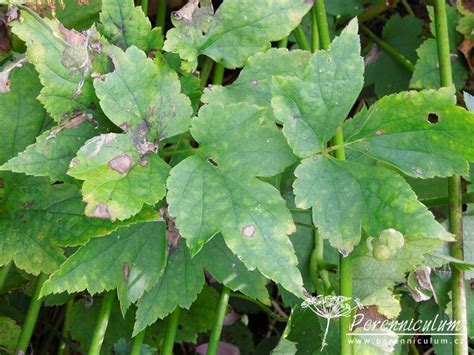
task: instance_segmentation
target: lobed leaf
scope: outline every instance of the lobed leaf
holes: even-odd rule
[[[356,21],[352,21],[332,43],[328,51],[321,50],[314,53],[305,70],[302,79],[295,77],[274,77],[273,82],[273,90],[272,106],[275,118],[283,123],[283,132],[294,152],[301,157],[308,157],[322,150],[344,120],[358,96],[363,86],[363,75],[364,67],[363,60],[360,56],[360,43],[357,33],[358,26]]]
[[[469,168],[468,161],[474,161],[474,148],[470,142],[474,133],[474,114],[470,113],[461,107],[456,106],[456,100],[453,88],[444,88],[436,91],[428,90],[417,92],[411,91],[385,97],[378,101],[367,110],[363,110],[353,119],[345,122],[344,129],[346,148],[364,155],[373,159],[380,160],[401,170],[404,174],[415,177],[428,178],[437,176],[442,177],[450,176],[454,174],[468,175]]]
[[[41,292],[42,296],[64,292],[73,293],[87,290],[91,295],[105,291],[116,289],[120,303],[122,314],[125,314],[130,305],[138,300],[144,293],[152,288],[157,283],[165,268],[167,257],[167,244],[164,223],[150,222],[137,224],[115,232],[105,237],[93,239],[78,250],[64,262],[58,270],[54,272],[44,284]]]
[[[313,0],[275,0],[271,1],[261,0],[256,1],[244,0],[225,0],[215,13],[210,2],[193,0],[175,14],[172,20],[175,27],[167,32],[164,50],[169,52],[178,53],[182,59],[188,61],[194,70],[197,65],[197,57],[201,54],[205,54],[228,68],[242,67],[249,56],[268,49],[271,41],[277,41],[288,35],[299,23],[306,12],[311,8]],[[200,1],[202,6],[197,7]]]
[[[140,155],[130,137],[125,134],[108,133],[91,139],[81,148],[71,163],[71,167],[68,174],[76,178],[85,181],[82,188],[83,198],[87,205],[84,212],[88,216],[114,220],[124,220],[138,213],[142,208],[144,204],[153,205],[161,200],[166,193],[164,184],[169,171],[169,166],[157,154]]]
[[[418,201],[415,194],[401,176],[387,169],[381,167],[364,165],[360,163],[347,161],[340,161],[327,156],[316,156],[315,158],[304,160],[295,171],[296,180],[294,186],[297,208],[313,208],[313,220],[323,238],[329,239],[330,243],[344,254],[350,253],[360,240],[362,227],[370,235],[377,237],[383,229],[393,228],[399,231],[404,235],[429,237],[445,240],[451,239],[451,235],[435,220],[433,215]]]

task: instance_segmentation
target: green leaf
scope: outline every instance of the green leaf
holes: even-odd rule
[[[307,157],[321,151],[345,119],[363,86],[363,75],[364,67],[363,60],[360,56],[360,42],[357,33],[358,26],[356,21],[352,21],[342,33],[342,34],[333,41],[329,50],[315,52],[303,74],[303,80],[295,77],[274,77],[273,82],[273,91],[272,107],[276,118],[283,123],[283,132],[294,152],[301,157]]]
[[[204,91],[202,98],[203,103],[219,102],[224,105],[235,103],[244,102],[266,108],[267,111],[265,116],[273,120],[273,114],[271,108],[271,81],[273,76],[294,76],[299,78],[303,77],[304,70],[309,62],[311,55],[308,51],[280,49],[272,48],[265,52],[260,52],[250,57],[247,61],[238,78],[231,84],[226,86],[214,85]]]
[[[218,281],[234,291],[239,291],[252,298],[259,300],[265,304],[270,304],[270,298],[266,286],[267,280],[256,270],[249,271],[238,257],[234,255],[225,243],[221,236],[216,236],[206,243],[203,248],[195,258],[200,261],[205,269]]]
[[[394,353],[394,347],[398,340],[397,334],[388,328],[383,329],[379,328],[370,329],[370,331],[366,331],[364,327],[358,327],[352,333],[353,339],[352,352],[356,354],[373,355],[389,355]],[[370,333],[370,335],[366,335],[363,333]],[[374,333],[378,335],[373,336]]]
[[[377,312],[389,319],[394,319],[399,315],[401,311],[401,307],[400,302],[390,290],[386,289],[380,289],[361,300],[358,301],[364,305],[373,305],[377,306]]]
[[[323,238],[329,239],[330,243],[342,253],[347,255],[359,243],[362,227],[371,236],[377,237],[381,231],[390,228],[394,228],[406,236],[422,236],[447,240],[451,235],[435,220],[433,215],[417,200],[415,194],[401,176],[387,169],[376,166],[370,166],[348,161],[340,161],[328,156],[317,156],[303,161],[294,172],[297,178],[294,185],[297,207],[306,209],[312,206],[314,224],[318,227]]]
[[[63,181],[70,179],[66,174],[71,161],[80,147],[90,138],[94,136],[97,132],[95,125],[87,121],[82,121],[75,127],[68,128],[64,126],[59,126],[48,131],[37,137],[36,143],[29,146],[17,156],[11,159],[6,163],[0,167],[0,170],[9,170],[18,173],[23,173],[35,176],[49,176],[51,179]]]
[[[46,113],[41,104],[36,98],[41,89],[41,85],[38,79],[38,75],[31,65],[27,64],[22,67],[13,70],[10,75],[10,89],[8,93],[0,94],[0,123],[2,128],[0,131],[0,140],[2,144],[0,151],[0,164],[4,163],[14,156],[19,152],[23,151],[29,144],[33,143],[35,139],[51,122],[51,120]]]
[[[104,78],[95,80],[94,84],[102,109],[111,121],[128,133],[139,150],[143,154],[153,149],[160,140],[185,132],[189,126],[192,109],[189,98],[180,93],[181,89],[180,83],[176,73],[168,69],[165,63],[154,62],[146,56],[144,52],[135,47],[130,47],[125,53],[117,47],[110,46],[107,50],[113,61],[115,70]]]
[[[397,253],[386,260],[382,261],[375,259],[369,249],[366,243],[362,243],[356,248],[351,256],[353,260],[353,297],[358,298],[362,301],[369,299],[376,294],[405,281],[405,276],[407,272],[413,271],[425,261],[423,254],[427,254],[438,248],[443,242],[434,238],[429,238],[418,236],[405,236],[405,244]]]
[[[432,39],[429,39],[424,41],[422,45],[417,50],[418,59],[415,65],[415,70],[410,82],[410,88],[417,89],[437,89],[441,87],[439,73],[439,66],[437,54],[437,47],[436,40]],[[464,66],[457,54],[451,54],[452,61],[451,65],[454,84],[457,89],[464,87],[464,83],[468,75],[468,71]]]
[[[167,183],[169,191],[167,196],[170,214],[175,217],[177,226],[193,253],[197,253],[216,233],[221,232],[227,245],[243,262],[249,270],[256,268],[264,275],[280,283],[291,292],[301,296],[301,277],[296,266],[297,262],[292,245],[287,236],[295,231],[291,216],[277,190],[268,184],[256,179],[254,176],[272,176],[282,171],[284,167],[292,163],[293,158],[282,136],[273,124],[260,123],[263,111],[257,107],[244,104],[233,104],[225,106],[214,104],[201,108],[198,118],[194,119],[191,132],[200,145],[198,155],[187,158],[172,169]]]
[[[347,121],[344,127],[344,135],[347,149],[355,151],[373,159],[380,160],[397,168],[407,175],[415,177],[428,178],[437,176],[444,177],[455,174],[468,175],[468,161],[474,161],[474,147],[470,143],[474,134],[474,115],[460,107],[456,106],[456,99],[452,88],[444,88],[437,91],[429,90],[418,92],[411,91],[385,97],[378,101],[367,110],[363,110],[352,120]]]
[[[111,44],[116,45],[124,50],[131,46],[135,46],[146,52],[153,49],[157,50],[161,49],[163,42],[162,34],[160,28],[152,28],[150,21],[143,12],[140,6],[135,6],[133,0],[102,0],[102,6],[100,16],[102,26],[100,27],[101,31]]]
[[[281,338],[276,348],[273,349],[271,353],[272,354],[279,355],[277,354],[283,355],[296,354],[297,352],[297,344],[288,340],[284,338]]]
[[[65,6],[56,6],[56,16],[65,27],[70,28],[74,28],[77,30],[85,30],[92,26],[99,18],[99,14],[101,7],[101,0],[91,0],[82,3],[75,0],[62,0]]]
[[[167,253],[167,246],[164,223],[152,222],[133,225],[105,237],[93,239],[67,259],[57,271],[53,273],[43,286],[41,292],[42,296],[64,292],[72,293],[87,290],[91,295],[105,291],[117,289],[118,296],[123,314],[125,314],[129,306],[140,298],[144,292],[150,290],[158,281],[166,265]]]
[[[379,52],[376,61],[367,65],[365,75],[366,81],[365,86],[375,83],[375,92],[378,97],[408,89],[412,73],[408,70],[390,55],[382,51]],[[383,29],[382,39],[411,61],[415,63],[417,58],[416,49],[421,45],[422,41],[419,37],[422,31],[423,21],[410,15],[401,17],[397,14],[389,18]]]
[[[182,59],[190,62],[191,68],[195,69],[197,65],[197,57],[201,54],[205,54],[228,68],[242,67],[249,56],[268,49],[273,41],[279,40],[288,35],[299,23],[304,15],[311,7],[313,1],[301,0],[274,0],[270,2],[262,0],[225,0],[215,13],[210,5],[204,2],[198,7],[198,1],[193,1],[177,12],[172,20],[175,27],[167,32],[164,50],[169,52],[178,53]]]
[[[84,200],[87,204],[85,214],[89,216],[113,220],[124,220],[138,213],[142,208],[144,204],[153,205],[165,196],[165,180],[168,175],[169,167],[157,154],[148,154],[142,158],[128,135],[124,134],[109,133],[90,139],[79,151],[71,163],[71,167],[68,174],[76,178],[84,181],[82,189]]]
[[[144,294],[137,304],[136,321],[134,326],[133,335],[134,336],[158,319],[163,319],[177,307],[188,309],[195,300],[202,289],[205,282],[203,270],[202,266],[191,257],[184,243],[180,243],[180,247],[170,255],[163,275],[155,286]]]
[[[12,30],[20,39],[26,42],[28,48],[27,53],[28,60],[35,65],[40,77],[41,82],[44,86],[38,98],[55,121],[59,122],[63,115],[78,110],[93,113],[91,108],[98,104],[89,75],[85,77],[83,72],[66,68],[63,64],[63,56],[67,48],[71,48],[66,39],[73,36],[75,40],[85,39],[84,35],[77,32],[72,32],[62,27],[58,21],[40,17],[29,10],[22,10],[21,15],[21,20],[11,22]]]
[[[16,346],[21,332],[21,327],[12,319],[4,316],[0,316],[0,349],[4,350],[7,354],[11,354],[15,353]]]

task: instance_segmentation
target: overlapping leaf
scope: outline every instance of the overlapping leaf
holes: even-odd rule
[[[271,1],[259,0],[225,0],[215,13],[209,1],[203,1],[193,0],[175,14],[173,21],[175,28],[168,31],[164,47],[166,51],[178,53],[182,59],[189,61],[192,69],[196,68],[198,55],[204,54],[230,68],[242,67],[249,56],[269,48],[271,41],[279,40],[289,34],[299,23],[304,15],[311,7],[313,1],[301,0],[275,0]],[[202,6],[198,7],[200,1]]]
[[[160,49],[163,43],[161,28],[152,28],[150,21],[145,15],[140,7],[135,7],[134,0],[102,0],[102,6],[100,15],[101,25],[101,31],[109,41],[112,44],[116,45],[124,50],[131,46],[135,46],[146,52],[155,49]]]
[[[167,182],[168,190],[169,213],[176,218],[176,224],[194,254],[217,233],[221,232],[227,245],[243,262],[250,269],[257,268],[262,274],[280,283],[286,288],[297,295],[301,295],[302,280],[296,265],[297,260],[287,235],[296,231],[291,216],[277,190],[270,185],[255,178],[255,176],[271,176],[280,172],[293,162],[293,158],[281,134],[274,126],[267,123],[261,123],[262,110],[257,107],[244,104],[233,104],[225,106],[218,104],[211,104],[201,108],[198,118],[193,121],[191,132],[200,145],[198,154],[188,158],[173,168]]]
[[[359,243],[362,227],[372,236],[377,237],[383,229],[393,228],[405,235],[416,236],[427,236],[446,240],[450,239],[450,234],[435,220],[433,215],[417,200],[415,194],[401,176],[385,168],[374,166],[369,166],[354,162],[337,160],[326,156],[318,156],[304,160],[295,172],[297,179],[294,184],[296,199],[296,203],[299,208],[313,208],[313,221],[319,228],[321,234],[330,240],[331,244],[345,254],[351,252],[354,246]]]
[[[82,44],[84,51],[80,52],[86,56],[88,43],[85,35],[65,29],[57,20],[42,19],[37,15],[24,9],[21,13],[21,19],[11,23],[12,31],[27,44],[27,56],[30,62],[34,64],[39,74],[41,82],[44,86],[38,98],[55,121],[59,122],[64,114],[76,111],[91,112],[91,108],[98,104],[94,92],[91,79],[79,70],[68,69],[64,64],[63,60],[66,49],[71,47],[68,41],[75,40],[79,48]],[[80,55],[76,52],[76,59]]]
[[[81,148],[71,163],[71,168],[67,174],[84,181],[82,188],[83,198],[87,205],[84,213],[89,216],[113,220],[124,220],[138,213],[142,208],[144,204],[153,205],[165,196],[165,188],[164,184],[169,171],[169,166],[157,154],[149,154],[142,157],[128,135],[122,134],[109,133],[91,139]]]
[[[396,167],[409,176],[427,178],[438,176],[443,177],[455,174],[467,175],[469,167],[468,161],[474,161],[474,146],[470,143],[474,134],[474,114],[468,112],[464,109],[456,106],[456,99],[452,88],[444,88],[437,91],[429,90],[418,92],[412,91],[389,96],[383,98],[371,106],[369,110],[363,110],[352,120],[347,121],[344,127],[345,138],[348,150],[354,150],[371,158],[383,161]]]
[[[188,129],[192,110],[189,98],[180,93],[181,87],[176,73],[169,70],[165,64],[151,61],[144,52],[133,46],[124,52],[117,47],[111,46],[106,49],[113,61],[115,70],[104,78],[95,80],[94,85],[103,111],[113,123],[120,127],[130,136],[140,152],[144,154],[151,150],[161,140],[184,132]]]
[[[81,248],[61,265],[60,269],[53,273],[45,283],[42,289],[42,295],[65,292],[72,293],[86,290],[91,294],[117,289],[118,296],[123,315],[129,306],[140,298],[144,292],[150,290],[158,281],[165,268],[167,256],[167,247],[164,223],[151,222],[138,224],[120,230],[106,237],[94,239]]]
[[[357,33],[357,21],[352,21],[339,37],[334,40],[328,51],[318,51],[312,56],[301,80],[296,77],[274,77],[273,82],[273,91],[272,106],[276,119],[284,123],[283,132],[294,152],[301,157],[307,157],[320,151],[335,133],[338,126],[340,126],[349,112],[363,85],[363,77],[364,65],[360,54],[360,45]]]

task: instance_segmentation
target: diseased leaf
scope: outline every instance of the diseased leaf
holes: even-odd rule
[[[225,0],[214,15],[213,7],[207,2],[203,2],[198,8],[199,1],[193,0],[182,9],[176,12],[172,21],[175,27],[167,32],[164,50],[169,52],[178,53],[182,59],[188,61],[194,70],[197,65],[197,57],[201,54],[205,54],[228,68],[242,67],[248,57],[258,52],[268,49],[271,41],[277,41],[288,35],[299,23],[304,15],[311,7],[313,1],[303,0],[275,0],[271,1],[259,0]]]
[[[87,113],[93,113],[92,107],[96,106],[97,102],[90,77],[85,77],[83,71],[68,69],[64,64],[63,57],[66,50],[71,47],[68,41],[68,36],[72,36],[77,43],[77,46],[86,52],[81,54],[87,56],[87,43],[86,36],[76,32],[72,33],[62,27],[58,21],[41,18],[29,11],[23,10],[21,14],[21,19],[11,22],[12,30],[20,39],[26,42],[28,48],[27,53],[28,60],[35,65],[36,70],[38,71],[41,82],[44,86],[38,98],[55,121],[59,122],[63,114],[71,113],[77,110]],[[71,54],[75,60],[79,60],[78,54]],[[85,62],[88,58],[82,58]]]
[[[342,34],[333,41],[328,51],[316,51],[305,70],[302,79],[295,77],[274,77],[273,82],[273,90],[272,107],[276,118],[283,123],[283,132],[294,152],[301,157],[308,157],[322,150],[345,119],[363,86],[363,73],[364,67],[363,60],[360,56],[360,44],[357,32],[358,27],[356,21],[352,21],[342,33]]]
[[[180,247],[170,255],[163,275],[155,286],[144,294],[137,304],[136,321],[134,326],[133,335],[134,336],[158,319],[163,319],[177,307],[188,309],[195,300],[203,287],[205,281],[202,266],[191,257],[184,243],[180,243]]]
[[[113,61],[115,69],[112,73],[105,75],[105,79],[95,79],[94,84],[102,109],[111,121],[128,133],[142,155],[153,149],[160,140],[188,131],[192,110],[189,98],[180,93],[181,87],[176,73],[169,70],[164,63],[154,62],[146,56],[144,52],[135,47],[130,47],[125,53],[117,47],[110,46],[107,50]]]
[[[415,194],[401,176],[387,169],[381,167],[364,165],[359,163],[347,161],[341,161],[325,156],[318,156],[306,160],[294,171],[297,178],[294,185],[297,208],[312,208],[314,224],[318,227],[323,238],[329,239],[330,243],[344,254],[350,253],[359,242],[362,228],[370,235],[376,237],[385,229],[392,228],[400,232],[404,235],[437,238],[444,240],[450,239],[451,235],[435,220],[433,215],[417,200]]]
[[[97,133],[94,123],[86,121],[82,121],[75,127],[67,128],[60,130],[54,128],[44,133],[38,137],[36,143],[29,146],[17,156],[11,159],[6,163],[0,167],[0,170],[9,170],[18,173],[23,173],[35,176],[48,176],[54,180],[66,181],[70,177],[66,175],[70,162],[78,150],[86,141]]]
[[[77,157],[72,160],[68,174],[76,178],[85,181],[82,188],[83,198],[87,205],[84,212],[88,216],[114,220],[124,220],[138,213],[142,208],[144,204],[153,205],[165,196],[165,180],[168,175],[169,167],[157,154],[149,154],[141,157],[128,135],[124,134],[108,133],[91,139],[79,150]]]
[[[36,98],[41,89],[41,85],[38,79],[38,76],[32,65],[27,64],[22,67],[14,69],[11,73],[10,78],[10,90],[6,93],[0,95],[0,122],[2,129],[0,129],[0,141],[2,145],[0,152],[0,164],[4,163],[31,144],[42,131],[50,125],[51,120],[46,113],[41,104]]]
[[[239,258],[232,253],[220,235],[213,238],[205,244],[201,251],[194,258],[200,261],[205,269],[218,281],[231,289],[235,291],[239,291],[248,296],[261,301],[266,304],[270,303],[268,291],[265,287],[267,282],[265,278],[256,270],[248,270]]]
[[[474,161],[474,147],[470,142],[474,134],[474,114],[468,112],[464,109],[456,105],[456,98],[452,88],[444,88],[437,91],[429,90],[418,92],[411,91],[385,97],[378,101],[367,110],[363,110],[353,119],[346,122],[344,126],[345,141],[347,150],[353,150],[366,156],[389,164],[399,169],[405,174],[415,177],[428,178],[437,176],[442,177],[450,176],[454,174],[468,175],[469,166],[467,161]]]
[[[116,289],[120,303],[122,314],[125,314],[130,305],[138,300],[144,292],[149,290],[157,283],[165,268],[167,256],[167,247],[164,223],[151,222],[133,225],[125,229],[121,229],[105,237],[93,239],[71,256],[44,284],[41,292],[42,296],[64,292],[72,293],[87,290],[91,295],[101,292]]]
[[[205,90],[201,100],[205,103],[218,102],[224,105],[235,103],[244,102],[266,108],[266,112],[265,117],[274,120],[271,105],[271,81],[273,76],[291,76],[303,78],[304,71],[312,55],[308,51],[280,49],[272,48],[265,52],[260,52],[250,57],[247,61],[238,78],[231,84],[226,86],[214,85]]]
[[[153,49],[157,50],[161,49],[163,42],[162,34],[160,28],[152,28],[150,21],[145,15],[140,6],[136,7],[133,0],[102,0],[102,6],[100,15],[101,25],[101,31],[111,44],[116,45],[124,50],[132,46],[135,46],[146,52]]]
[[[286,288],[297,295],[302,295],[302,283],[292,245],[287,236],[295,231],[291,216],[277,190],[268,184],[258,180],[254,176],[271,176],[280,172],[294,160],[283,138],[274,126],[260,122],[260,118],[263,113],[258,107],[241,104],[222,106],[217,103],[201,108],[198,118],[194,119],[191,133],[200,144],[199,153],[186,159],[173,168],[167,183],[169,191],[167,196],[170,214],[176,218],[176,224],[193,253],[197,253],[216,233],[221,232],[227,245],[243,262],[250,269],[257,268],[264,275],[280,283]]]

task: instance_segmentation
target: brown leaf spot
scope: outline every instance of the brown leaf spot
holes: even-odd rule
[[[166,223],[167,228],[166,233],[168,245],[168,253],[171,254],[179,248],[179,244],[181,237],[180,233],[175,224],[175,218],[169,215],[167,207],[160,208],[160,212]]]
[[[435,113],[429,113],[427,119],[428,122],[432,124],[436,124],[439,123],[440,119],[438,115]]]
[[[127,173],[132,167],[132,160],[128,154],[123,154],[116,157],[109,161],[108,165],[111,169],[116,171],[123,175]]]
[[[0,188],[4,188],[4,180],[0,178]]]
[[[149,162],[148,158],[144,157],[139,161],[140,166],[145,167],[147,166]]]
[[[180,20],[184,19],[188,21],[191,21],[194,12],[197,8],[199,4],[199,0],[190,0],[187,4],[180,9],[180,10],[173,12],[173,15],[175,19]]]
[[[370,322],[370,324],[374,324],[373,323],[378,321],[382,322],[387,318],[378,312],[377,306],[373,305],[371,305],[358,310],[357,314],[357,318],[361,320],[360,321],[356,323],[356,328],[363,327],[364,327],[366,323]]]
[[[124,262],[123,265],[123,274],[125,283],[128,283],[130,271],[129,264],[126,262]]]
[[[464,39],[458,47],[458,50],[462,53],[466,60],[469,66],[471,73],[474,72],[474,53],[473,49],[474,45],[474,41],[473,41],[469,39]]]
[[[14,62],[8,64],[4,66],[4,68],[2,72],[0,72],[0,93],[5,93],[9,91],[10,89],[10,82],[9,77],[12,70],[18,67],[22,67],[25,62],[27,61],[25,57],[23,57],[18,60]]]
[[[104,219],[108,219],[110,220],[112,219],[107,205],[105,204],[98,204],[96,207],[96,208],[92,214],[90,215],[93,217]]]
[[[254,225],[247,225],[242,228],[242,235],[247,238],[252,238],[254,236],[256,229]]]

